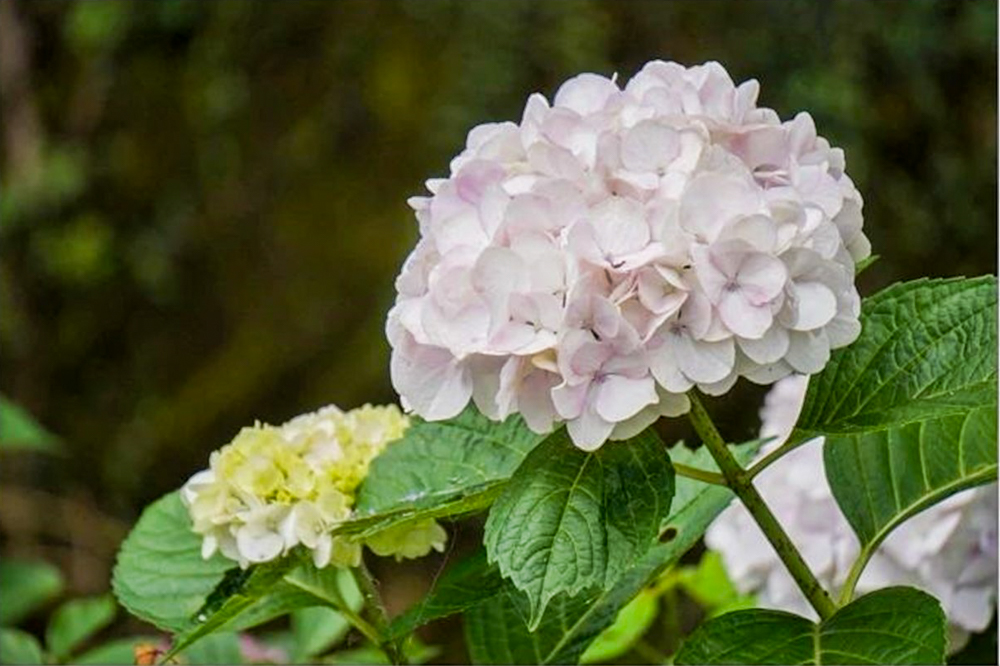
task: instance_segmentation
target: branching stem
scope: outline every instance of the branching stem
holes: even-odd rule
[[[728,485],[725,478],[720,474],[711,471],[685,465],[678,463],[673,463],[674,471],[679,475],[715,485],[726,486]]]
[[[695,390],[688,393],[691,404],[690,419],[697,433],[717,463],[727,483],[750,513],[807,599],[822,619],[828,619],[836,610],[836,606],[826,591],[820,584],[786,533],[754,486],[747,472],[732,455],[701,402]]]

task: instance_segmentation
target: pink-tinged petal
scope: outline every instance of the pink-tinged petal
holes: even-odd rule
[[[705,296],[697,291],[692,291],[680,310],[679,321],[687,330],[694,339],[703,339],[713,325],[713,312],[711,304]]]
[[[510,249],[501,247],[489,247],[480,254],[471,273],[472,284],[475,290],[490,299],[504,296],[515,291],[524,291],[528,286],[528,276],[527,267],[519,255]]]
[[[631,417],[648,405],[656,403],[658,399],[656,394],[652,377],[647,376],[640,379],[632,379],[617,375],[611,375],[604,378],[594,389],[594,407],[599,415],[604,419],[611,422],[619,422]]]
[[[793,372],[791,366],[782,359],[774,363],[765,365],[760,365],[754,362],[748,360],[744,357],[738,357],[737,362],[737,368],[739,375],[744,377],[754,383],[761,385],[770,385],[786,377]]]
[[[665,167],[676,158],[680,150],[678,133],[675,129],[653,121],[645,121],[637,124],[626,133],[622,141],[621,150],[621,159],[623,166],[627,169],[640,172],[647,171],[656,171]]]
[[[703,246],[692,247],[692,256],[694,260],[695,274],[704,293],[712,303],[717,303],[721,297],[722,292],[735,274],[737,267],[732,267],[728,273],[719,263],[710,249]]]
[[[755,253],[746,257],[740,267],[737,280],[741,290],[752,305],[763,305],[770,302],[780,294],[787,281],[787,270],[784,264],[778,259],[772,256],[760,253]]]
[[[818,282],[797,282],[792,291],[796,316],[793,328],[800,331],[807,331],[816,329],[824,326],[831,321],[837,312],[837,303],[835,295],[829,288]]]
[[[595,238],[605,258],[609,259],[609,263],[627,254],[637,252],[650,243],[650,229],[646,220],[645,209],[638,201],[613,195],[592,209],[589,222],[594,231]]]
[[[760,339],[749,339],[739,338],[738,343],[742,351],[755,363],[766,364],[774,363],[783,357],[789,348],[789,340],[787,331],[779,325],[773,325]]]
[[[659,385],[670,392],[681,393],[690,389],[693,383],[681,372],[676,351],[676,344],[677,336],[665,331],[661,331],[651,339],[647,347],[647,354],[650,370]]]
[[[567,430],[575,446],[586,451],[593,451],[599,448],[608,439],[615,425],[605,420],[598,415],[592,405],[588,405],[578,417],[567,422]]]
[[[738,336],[749,339],[757,339],[763,336],[773,322],[770,305],[757,306],[750,304],[741,291],[724,291],[717,307],[720,318],[727,328]]]
[[[497,399],[501,381],[500,373],[504,363],[504,359],[498,357],[476,356],[469,361],[473,384],[472,395],[473,401],[480,412],[489,418],[496,420],[504,417],[508,414],[501,414]]]
[[[804,332],[794,331],[790,332],[790,344],[785,360],[797,371],[804,374],[815,374],[822,370],[826,365],[830,357],[829,341],[824,331],[821,329],[815,332]]]
[[[582,115],[592,114],[603,110],[610,98],[620,92],[618,86],[612,81],[605,77],[590,73],[584,73],[570,79],[561,85],[553,100],[553,107],[562,107],[570,109]]]
[[[732,339],[716,342],[703,342],[695,341],[686,336],[679,336],[676,342],[675,349],[678,355],[678,364],[681,371],[687,378],[696,383],[710,383],[722,380],[732,371],[735,363],[735,348]]]
[[[552,389],[551,394],[553,405],[557,413],[564,419],[576,418],[583,412],[591,386],[589,382],[575,385],[570,385],[564,382]]]
[[[518,396],[518,409],[530,429],[534,432],[544,434],[552,431],[556,414],[552,396],[553,387],[558,380],[558,376],[541,370],[534,370],[523,379]]]
[[[740,219],[724,231],[720,238],[729,241],[740,241],[756,251],[767,253],[773,252],[778,240],[777,231],[777,226],[772,218],[766,215],[751,215]]]
[[[390,364],[391,379],[395,389],[418,414],[430,421],[447,419],[458,415],[469,401],[472,393],[472,380],[467,365],[460,362],[447,350],[413,343],[394,350]]]
[[[679,216],[681,227],[704,242],[711,242],[717,239],[723,228],[735,218],[760,212],[765,212],[762,197],[752,184],[732,176],[710,173],[695,177],[688,186],[681,200]]]

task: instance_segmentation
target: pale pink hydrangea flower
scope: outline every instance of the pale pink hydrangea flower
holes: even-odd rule
[[[951,625],[951,651],[961,648],[970,632],[984,631],[991,621],[997,598],[997,488],[995,484],[964,491],[918,514],[893,531],[871,559],[855,588],[859,595],[892,585],[908,585],[923,589],[940,600]],[[837,505],[824,473],[822,437],[805,443],[759,474],[755,485],[825,588],[836,592],[842,586],[859,551],[858,540]],[[746,509],[734,503],[712,525],[705,536],[707,545],[721,554],[733,583],[744,593],[755,593],[762,607],[778,609],[815,618],[814,612]],[[759,451],[759,458],[781,445],[791,433],[803,404],[808,378],[794,375],[778,382],[768,395],[762,413],[761,438],[776,437]]]
[[[387,322],[393,382],[406,408],[431,421],[452,418],[473,400],[481,412],[496,420],[518,412],[540,434],[565,422],[576,445],[593,450],[607,440],[629,437],[661,416],[683,414],[689,407],[684,392],[694,386],[709,394],[724,394],[740,376],[767,384],[793,372],[814,373],[826,365],[831,349],[849,344],[857,336],[860,299],[854,286],[854,263],[871,253],[862,228],[862,198],[845,172],[844,154],[818,135],[808,113],[783,123],[773,110],[756,107],[757,81],[735,85],[723,66],[713,62],[691,68],[651,61],[625,85],[595,74],[582,74],[561,85],[551,104],[539,93],[529,97],[521,122],[484,124],[470,131],[465,149],[450,164],[450,177],[426,182],[431,196],[411,198],[422,235],[396,282],[398,296]]]

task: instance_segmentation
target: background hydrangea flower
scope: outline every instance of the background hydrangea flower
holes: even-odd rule
[[[959,649],[970,632],[985,631],[993,615],[997,596],[997,492],[995,484],[961,492],[918,514],[893,531],[871,559],[855,590],[861,594],[892,585],[908,585],[924,589],[940,600],[951,625],[951,650]],[[829,590],[839,590],[860,548],[856,537],[837,505],[825,476],[822,453],[823,437],[803,444],[760,473],[754,483],[818,578]],[[740,591],[756,593],[760,606],[816,617],[812,609],[748,512],[740,505],[731,505],[706,532],[706,544],[721,553],[729,574]],[[777,437],[760,450],[759,457],[781,445],[791,432],[803,404],[808,378],[794,375],[778,382],[768,395],[762,413],[761,437]]]
[[[862,229],[862,198],[845,172],[844,154],[817,134],[808,113],[783,123],[773,110],[756,107],[757,81],[735,85],[721,64],[712,62],[691,68],[652,61],[624,85],[591,73],[565,81],[551,103],[538,93],[529,97],[520,123],[491,123],[470,130],[465,150],[451,161],[449,178],[427,181],[430,196],[411,198],[422,236],[397,278],[397,299],[387,321],[393,383],[407,408],[429,420],[452,418],[472,400],[491,419],[521,412],[532,429],[543,433],[565,421],[576,445],[592,450],[608,439],[625,438],[660,415],[679,415],[689,407],[683,393],[694,385],[711,394],[724,393],[740,376],[766,384],[794,372],[815,373],[828,361],[830,349],[849,344],[858,334],[859,297],[854,286],[854,263],[871,253]]]
[[[259,424],[242,430],[231,443],[210,454],[210,468],[193,475],[181,490],[181,496],[192,517],[194,530],[203,536],[202,556],[209,558],[217,551],[244,567],[273,559],[300,545],[312,551],[315,566],[357,566],[361,559],[361,544],[346,537],[331,536],[334,526],[351,518],[356,489],[367,475],[370,462],[392,441],[402,436],[409,422],[396,406],[375,407],[367,405],[345,413],[333,405],[295,418],[279,427]],[[394,529],[390,535],[377,535],[371,547],[379,554],[421,558],[433,548],[442,551],[447,535],[435,521]]]

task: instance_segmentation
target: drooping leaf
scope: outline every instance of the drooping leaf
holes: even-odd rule
[[[50,653],[58,660],[62,660],[69,656],[79,645],[112,622],[115,616],[117,608],[114,599],[109,595],[70,600],[58,608],[53,615],[46,629],[46,645]]]
[[[0,625],[6,626],[18,624],[21,620],[29,616],[60,594],[64,585],[63,578],[58,568],[44,561],[36,561],[5,559],[0,561],[0,588],[3,592],[3,601],[0,605]]]
[[[409,428],[401,439],[392,443],[373,461],[367,477],[359,489],[355,507],[356,519],[340,529],[338,533],[370,533],[403,522],[467,513],[484,509],[493,501],[506,481],[530,450],[540,442],[542,437],[530,431],[519,416],[513,416],[501,423],[490,421],[471,406],[456,418],[441,422],[418,421]]]
[[[42,649],[40,644],[34,636],[21,630],[5,627],[0,630],[0,664],[42,664],[44,660]]]
[[[202,538],[192,531],[190,518],[178,495],[175,491],[163,497],[147,507],[120,549],[112,579],[113,590],[119,602],[132,614],[162,629],[173,632],[182,632],[193,627],[195,615],[235,563],[217,554],[207,561],[201,557]]]
[[[712,521],[729,503],[733,496],[728,489],[678,476],[672,511],[659,527],[660,540],[633,566],[628,569],[611,589],[593,593],[584,593],[571,598],[564,594],[557,595],[549,605],[537,630],[528,631],[527,599],[507,581],[499,593],[468,609],[464,617],[466,640],[473,662],[488,664],[519,663],[575,663],[594,638],[613,623],[619,611],[644,588],[653,582],[697,542]],[[710,470],[716,469],[709,454],[704,448],[693,452],[682,446],[675,446],[670,452],[672,461]],[[735,448],[734,453],[740,462],[747,462],[758,448],[754,444]]]
[[[633,564],[655,543],[660,524],[668,514],[674,491],[674,476],[667,449],[651,429],[625,442],[611,442],[591,453],[575,448],[564,428],[559,430],[534,449],[525,459],[491,509],[486,525],[484,539],[490,561],[497,563],[502,574],[529,597],[530,627],[536,628],[549,601],[559,592],[574,596],[585,590],[611,587],[625,569]]]
[[[62,447],[60,440],[43,427],[25,410],[0,394],[0,450],[31,450],[52,453],[62,452]]]
[[[892,529],[912,515],[961,490],[997,479],[997,332],[997,291],[995,277],[973,279],[921,280],[896,285],[865,301],[862,312],[863,332],[854,344],[835,353],[826,369],[812,379],[798,426],[800,439],[825,434],[825,468],[836,500],[869,553]]]
[[[943,664],[946,643],[945,617],[939,603],[931,596],[912,588],[892,587],[868,594],[843,607],[829,619],[819,624],[789,613],[761,609],[737,611],[706,621],[685,641],[674,660],[678,664]]]

